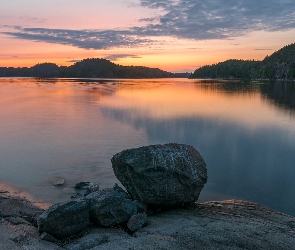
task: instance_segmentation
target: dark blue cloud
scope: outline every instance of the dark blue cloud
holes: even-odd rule
[[[261,31],[259,30],[272,31],[285,30],[295,28],[295,5],[293,0],[262,0],[258,1],[250,0],[189,0],[167,1],[141,0],[142,6],[153,8],[163,8],[165,12],[159,19],[158,25],[148,25],[145,28],[147,33],[152,33],[199,40],[208,39],[220,39],[240,36],[252,31]]]
[[[123,30],[119,31],[113,30],[76,30],[58,29],[36,28],[30,28],[14,27],[16,31],[12,32],[1,32],[4,34],[23,39],[37,41],[43,41],[51,43],[55,43],[73,46],[86,49],[110,49],[114,47],[133,47],[137,46],[150,45],[153,41],[144,37],[140,37],[135,34],[133,30]]]
[[[201,0],[172,0],[168,1],[146,0],[140,0],[141,7],[160,9],[159,16],[138,20],[148,22],[145,26],[114,30],[74,30],[30,28],[15,27],[15,32],[5,32],[5,34],[19,38],[30,40],[64,44],[86,49],[110,49],[114,47],[124,47],[147,46],[156,43],[151,37],[162,37],[167,36],[179,38],[197,40],[220,39],[229,39],[235,37],[242,36],[250,32],[263,30],[271,32],[275,31],[286,30],[295,28],[295,7],[294,0],[209,0],[205,1]]]

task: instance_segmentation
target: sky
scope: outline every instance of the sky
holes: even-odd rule
[[[166,1],[156,0],[9,0],[1,0],[0,9],[0,67],[29,67],[39,63],[50,62],[66,66],[86,58],[104,58],[121,65],[128,65],[154,67],[173,72],[192,72],[201,66],[216,63],[230,59],[261,60],[284,46],[295,42],[295,0],[170,0]]]

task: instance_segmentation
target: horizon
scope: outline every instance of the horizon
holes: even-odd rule
[[[123,66],[142,66],[160,69],[171,72],[192,72],[199,67],[216,63],[231,59],[254,60],[262,60],[284,46],[295,42],[295,5],[293,0],[278,1],[274,0],[250,1],[243,0],[237,1],[214,0],[205,2],[193,0],[171,0],[167,1],[147,0],[124,0],[120,1],[86,0],[82,2],[76,0],[50,1],[46,0],[41,2],[34,0],[27,1],[14,0],[1,3],[0,18],[0,43],[2,50],[0,54],[0,67],[31,67],[43,61],[54,63],[60,66],[68,66],[87,58],[103,58]]]

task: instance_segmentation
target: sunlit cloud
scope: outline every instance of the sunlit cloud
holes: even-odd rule
[[[275,49],[265,48],[257,48],[253,50],[264,51],[270,51]]]
[[[105,59],[112,61],[116,61],[123,58],[140,58],[142,57],[132,54],[112,54],[105,57]]]
[[[146,22],[148,24],[141,26],[136,26],[111,30],[78,30],[16,27],[11,31],[2,33],[18,38],[23,39],[68,45],[85,49],[109,49],[121,47],[129,47],[148,46],[159,44],[159,39],[164,39],[164,37],[170,37],[178,39],[203,40],[218,39],[230,39],[248,34],[255,31],[266,31],[270,32],[286,30],[295,28],[295,7],[294,0],[262,0],[258,1],[250,0],[172,0],[168,1],[146,0],[140,0],[139,5],[146,8],[159,9],[154,17],[139,19],[138,23]]]
[[[71,59],[73,60],[69,60],[65,62],[73,62],[74,63],[82,61],[77,59]]]

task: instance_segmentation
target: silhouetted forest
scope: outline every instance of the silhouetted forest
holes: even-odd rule
[[[245,60],[237,60],[233,59],[222,62],[216,64],[203,66],[196,70],[189,78],[207,78],[216,79],[214,78],[233,79],[237,78],[240,79],[278,79],[291,80],[295,79],[295,43],[292,44],[288,45],[275,52],[270,56],[266,56],[263,61]]]
[[[157,68],[152,68],[140,66],[122,66],[111,62],[105,59],[92,58],[90,59],[85,59],[70,66],[59,66],[53,63],[46,63],[38,64],[32,67],[12,68],[14,67],[0,67],[0,77],[33,77],[56,78],[187,78],[191,75],[188,73],[173,73],[161,70]]]

